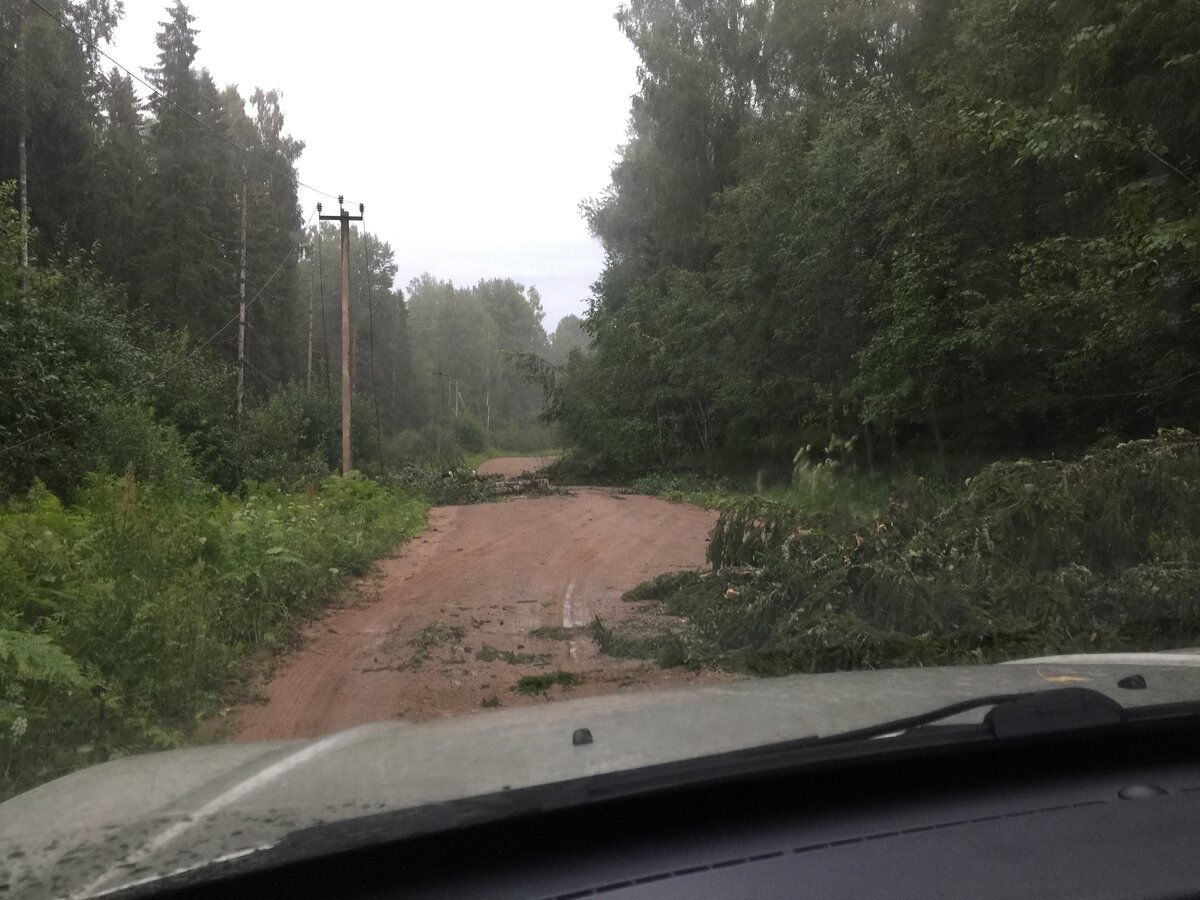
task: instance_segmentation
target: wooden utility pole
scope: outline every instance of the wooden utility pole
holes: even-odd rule
[[[349,249],[350,221],[362,221],[363,205],[359,205],[360,216],[351,216],[342,207],[345,198],[339,196],[339,214],[326,216],[321,214],[321,204],[318,204],[319,221],[334,220],[341,222],[341,339],[342,357],[341,361],[342,377],[342,464],[341,471],[344,476],[352,470],[351,445],[351,396],[352,392],[350,350],[351,317],[350,298],[350,262]]]
[[[237,344],[236,389],[235,399],[237,421],[241,420],[244,408],[245,376],[246,289],[246,252],[247,230],[247,178],[244,166],[241,196],[239,270],[239,303]]]
[[[314,342],[314,290],[313,286],[314,276],[310,256],[309,260],[310,286],[310,297],[308,313],[308,330],[306,372],[306,392],[311,392],[311,388]]]

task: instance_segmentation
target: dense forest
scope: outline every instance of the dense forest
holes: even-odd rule
[[[156,64],[142,73],[152,92],[102,56],[122,12],[119,1],[6,3],[0,11],[0,255],[0,492],[24,492],[38,477],[55,491],[70,493],[88,472],[157,474],[171,452],[189,459],[203,479],[228,489],[244,480],[317,478],[338,465],[340,405],[340,248],[336,225],[317,227],[316,202],[332,213],[337,204],[299,181],[297,165],[305,144],[288,133],[278,91],[256,88],[248,97],[195,63],[202,32],[182,1],[167,8],[158,34]],[[395,252],[383,238],[355,227],[351,242],[353,388],[357,407],[356,460],[372,471],[426,458],[436,449],[444,456],[507,441],[529,451],[554,436],[536,422],[542,398],[518,373],[516,353],[559,362],[588,339],[573,316],[547,336],[538,291],[504,278],[463,288],[427,275],[398,290]],[[247,307],[244,354],[238,358],[236,320],[242,293]],[[236,402],[239,367],[245,386],[241,410]]]
[[[1192,0],[631,0],[616,18],[642,59],[629,133],[607,191],[583,207],[608,256],[585,323],[595,351],[560,370],[535,366],[552,394],[552,412],[594,467],[628,471],[663,465],[756,466],[770,459],[787,466],[803,448],[867,465],[887,460],[1054,452],[1195,423],[1200,409],[1200,104],[1200,5]]]
[[[340,477],[340,234],[316,217],[319,199],[332,214],[338,202],[299,180],[297,164],[305,145],[287,132],[279,92],[256,88],[249,97],[195,64],[201,34],[183,2],[168,7],[158,35],[156,65],[135,77],[102,55],[123,8],[118,0],[23,0],[0,4],[0,798],[88,763],[196,739],[201,723],[243,696],[247,657],[286,648],[300,626],[358,575],[424,527],[427,502],[479,498],[480,486],[459,468],[468,452],[546,449],[559,435],[539,420],[543,395],[523,378],[518,363],[533,357],[558,366],[589,341],[577,317],[566,317],[547,335],[538,290],[501,277],[462,287],[426,274],[400,290],[395,252],[382,237],[356,226],[350,244],[355,471]],[[239,354],[239,310],[245,302],[245,345]]]

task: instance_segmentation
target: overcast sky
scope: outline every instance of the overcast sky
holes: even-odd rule
[[[399,267],[398,286],[424,271],[465,286],[485,277],[511,277],[542,292],[548,331],[563,314],[580,313],[604,258],[577,211],[579,202],[604,190],[619,145],[624,141],[630,96],[636,91],[636,55],[612,19],[619,0],[415,0],[265,3],[242,0],[190,0],[200,50],[196,65],[208,68],[219,86],[235,82],[247,99],[257,86],[280,89],[287,130],[307,145],[298,165],[301,180],[366,206],[366,227],[392,245]],[[109,52],[130,69],[155,65],[157,23],[165,18],[166,0],[125,0],[125,16]],[[302,188],[299,198],[307,216],[318,200],[330,201]]]

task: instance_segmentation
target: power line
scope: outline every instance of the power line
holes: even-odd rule
[[[29,2],[85,44],[90,50],[102,56],[150,91],[153,96],[160,98],[208,131],[245,155],[250,153],[248,148],[243,147],[226,134],[205,122],[163,93],[102,49],[97,44],[78,32],[74,27],[44,6],[39,0],[29,0]],[[265,168],[287,179],[296,185],[331,199],[337,199],[337,196],[300,180],[295,174],[275,167],[264,160],[252,156],[251,159]]]
[[[160,381],[163,377],[192,359],[212,343],[223,333],[238,320],[240,314],[236,314],[203,342],[186,355],[149,378],[119,395],[115,398],[114,402],[120,402]],[[24,447],[61,430],[81,420],[84,416],[78,415],[67,419],[48,429],[16,443],[0,448],[0,455],[4,455]],[[247,310],[262,297],[266,290],[283,269],[292,255],[299,249],[303,241],[303,236],[290,249],[267,280],[246,305]],[[315,212],[305,221],[305,228],[310,223]]]

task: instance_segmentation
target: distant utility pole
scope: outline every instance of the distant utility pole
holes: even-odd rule
[[[351,447],[351,376],[350,345],[351,326],[350,291],[350,221],[362,221],[364,208],[360,202],[358,216],[351,216],[343,209],[344,197],[339,195],[339,215],[321,215],[322,204],[318,203],[319,221],[339,221],[341,225],[341,285],[342,405],[342,475],[352,470]]]
[[[246,321],[246,252],[247,230],[247,190],[248,182],[245,168],[243,165],[243,178],[241,194],[239,272],[239,301],[237,347],[236,384],[236,418],[240,422],[243,414],[245,385],[245,343]]]
[[[313,362],[314,340],[314,272],[311,263],[311,252],[309,256],[310,292],[308,315],[308,329],[306,371],[306,393],[311,391],[312,370]]]

